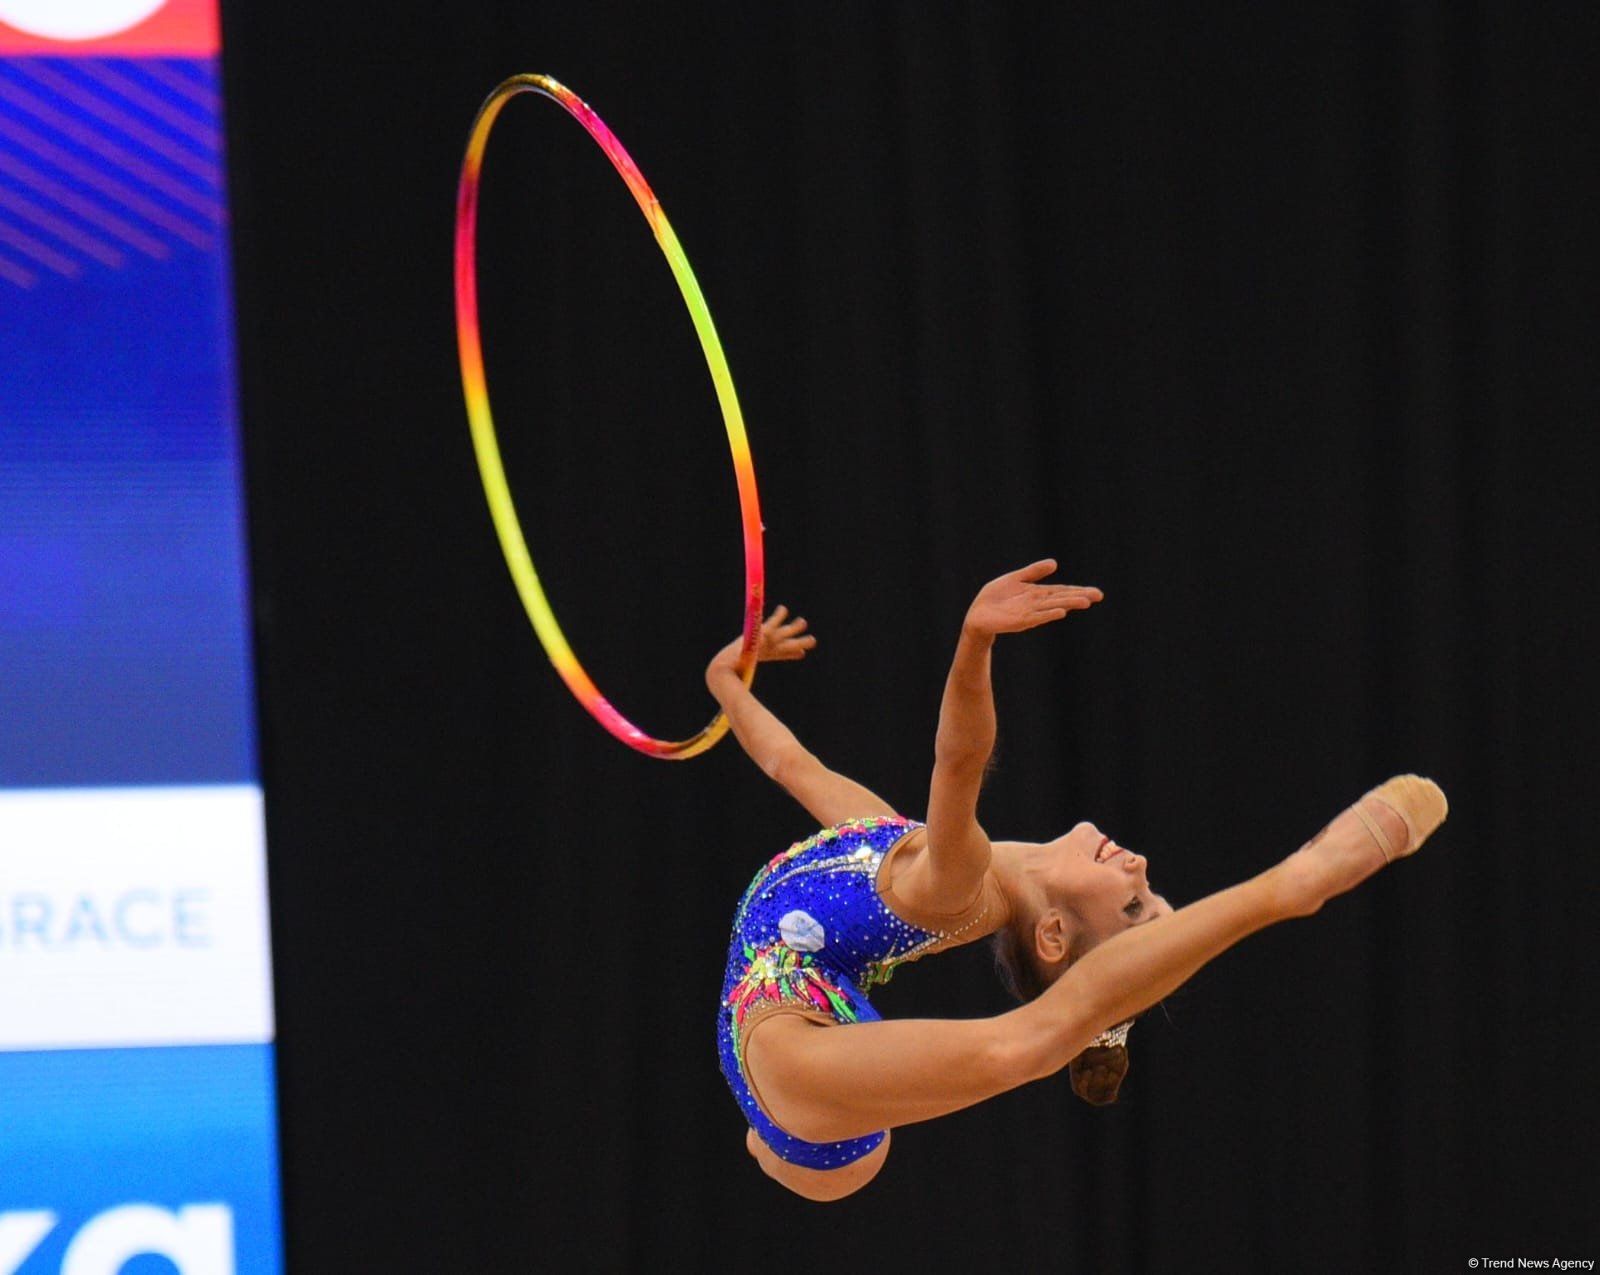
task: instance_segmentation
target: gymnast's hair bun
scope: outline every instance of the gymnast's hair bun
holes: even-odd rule
[[[1126,1045],[1091,1045],[1071,1061],[1069,1070],[1072,1089],[1083,1100],[1093,1105],[1107,1105],[1116,1101],[1120,1087],[1129,1067],[1129,1057]]]

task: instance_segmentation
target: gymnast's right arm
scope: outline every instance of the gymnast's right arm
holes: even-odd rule
[[[736,671],[742,640],[737,638],[712,658],[706,672],[706,682],[728,719],[733,734],[751,760],[801,804],[822,827],[852,819],[896,813],[886,801],[855,781],[828,768],[798,740],[791,730],[754,696]],[[757,656],[759,662],[800,660],[816,645],[816,639],[805,632],[808,623],[802,618],[789,619],[787,607],[777,606],[762,625]]]
[[[996,636],[1021,632],[1064,618],[1070,611],[1084,609],[1102,599],[1099,589],[1042,583],[1058,566],[1053,559],[1044,559],[990,581],[981,589],[968,610],[947,679],[939,717],[927,817],[928,853],[919,884],[909,886],[925,906],[942,913],[963,909],[975,898],[991,862],[991,842],[977,820],[977,800],[995,738],[995,715],[991,683],[991,651]]]

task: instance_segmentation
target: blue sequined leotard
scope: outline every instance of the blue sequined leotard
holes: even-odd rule
[[[876,882],[885,853],[921,824],[898,816],[858,819],[821,831],[774,858],[754,877],[735,914],[718,1019],[718,1045],[722,1070],[747,1119],[762,1140],[783,1160],[815,1169],[837,1169],[869,1153],[883,1141],[883,1131],[835,1143],[810,1143],[782,1131],[759,1107],[743,1070],[743,1035],[753,1018],[777,1009],[797,1010],[846,1024],[880,1019],[864,993],[886,980],[896,965],[919,956],[947,936],[917,927],[894,915],[880,898]]]

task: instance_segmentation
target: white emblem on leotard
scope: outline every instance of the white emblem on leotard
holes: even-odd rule
[[[824,946],[826,936],[823,926],[804,910],[794,910],[782,917],[779,923],[780,934],[785,944],[794,951],[815,952]]]

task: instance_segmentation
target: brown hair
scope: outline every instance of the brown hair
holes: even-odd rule
[[[1020,1003],[1026,1003],[1040,996],[1049,984],[1025,942],[1023,923],[1014,915],[1010,922],[991,935],[990,944],[999,977],[1009,993]],[[1091,1045],[1070,1061],[1069,1070],[1072,1089],[1083,1100],[1093,1105],[1107,1105],[1116,1101],[1121,1083],[1129,1068],[1129,1057],[1125,1044],[1113,1045]],[[1085,952],[1075,943],[1068,955],[1067,968]]]

